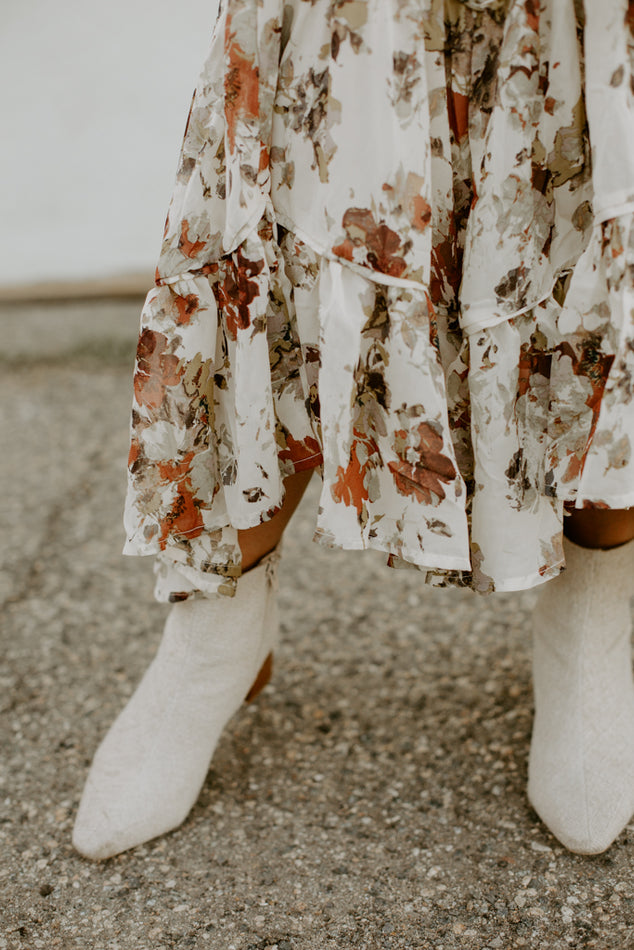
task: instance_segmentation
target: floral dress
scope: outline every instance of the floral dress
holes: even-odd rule
[[[563,506],[619,508],[634,506],[634,0],[223,0],[191,107],[156,276],[144,307],[135,369],[125,553],[158,556],[157,597],[173,601],[196,591],[232,594],[241,570],[237,533],[273,516],[283,500],[285,476],[318,467],[323,480],[314,538],[331,547],[385,551],[390,566],[415,566],[437,585],[457,584],[485,592],[530,588],[561,572]]]

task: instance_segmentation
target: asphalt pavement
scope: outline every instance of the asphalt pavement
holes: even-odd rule
[[[484,950],[634,947],[634,825],[601,857],[570,855],[543,827],[525,799],[526,769],[532,712],[529,624],[535,592],[487,597],[426,587],[417,571],[390,571],[379,554],[326,550],[311,541],[319,486],[316,478],[287,533],[281,573],[282,642],[272,682],[254,704],[240,711],[223,734],[200,799],[184,825],[175,832],[103,863],[88,862],[71,849],[71,829],[85,774],[96,745],[136,684],[160,640],[166,609],[152,600],[152,562],[122,557],[122,519],[133,357],[141,300],[2,306],[1,498],[0,821],[0,950],[213,948],[217,950]]]

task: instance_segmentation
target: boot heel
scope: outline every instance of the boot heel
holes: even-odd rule
[[[273,654],[271,651],[267,656],[254,682],[245,698],[246,703],[252,702],[269,682],[272,676],[273,662]]]

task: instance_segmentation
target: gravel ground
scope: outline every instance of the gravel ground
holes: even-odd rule
[[[120,557],[131,365],[140,302],[8,308],[0,312],[7,343],[2,360],[2,547],[0,551],[2,599],[0,853],[0,950],[47,948],[274,950],[514,948],[634,948],[634,826],[624,832],[607,854],[590,858],[570,855],[542,827],[524,796],[532,710],[528,632],[534,592],[489,597],[426,588],[416,571],[389,571],[379,555],[325,550],[310,541],[319,486],[316,478],[287,535],[281,582],[283,638],[272,685],[233,719],[221,740],[200,799],[185,824],[174,833],[104,863],[90,863],[73,852],[69,837],[82,783],[97,742],[138,681],[159,640],[165,609],[153,602],[150,561]]]

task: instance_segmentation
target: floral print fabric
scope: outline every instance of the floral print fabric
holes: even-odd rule
[[[481,591],[522,589],[541,582],[561,571],[563,505],[619,507],[634,505],[634,91],[634,2],[615,0],[223,0],[191,108],[156,277],[144,307],[136,365],[126,520],[128,554],[158,554],[157,597],[172,600],[198,590],[231,594],[241,570],[237,533],[272,516],[283,500],[283,478],[301,469],[319,467],[323,481],[315,537],[329,546],[381,549],[391,565],[420,567],[433,584],[465,584]]]

